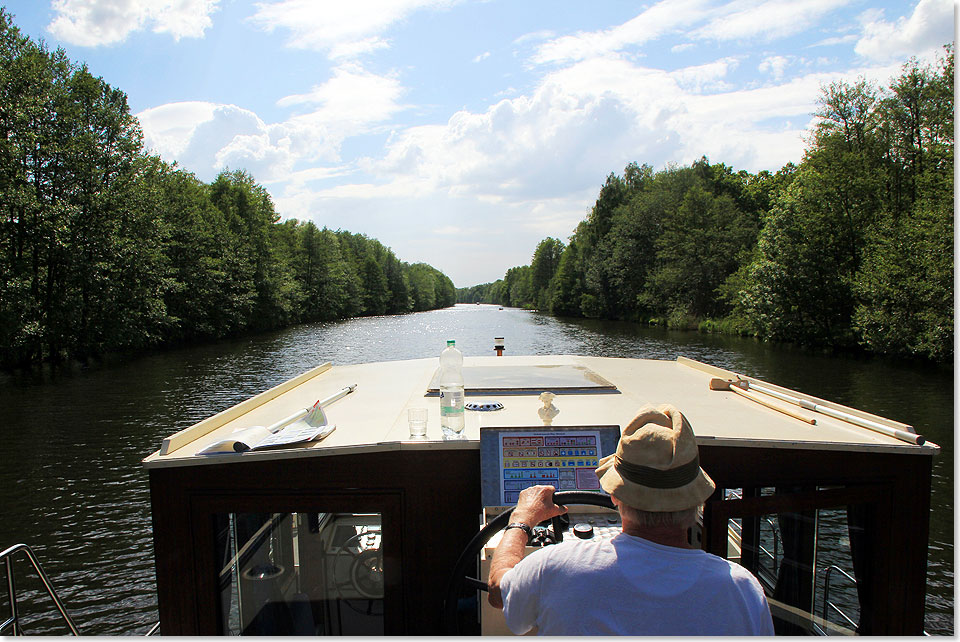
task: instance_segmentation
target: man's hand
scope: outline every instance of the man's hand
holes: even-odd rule
[[[501,540],[494,554],[488,578],[489,595],[488,600],[491,605],[497,608],[503,607],[500,585],[500,581],[504,574],[516,565],[523,557],[527,540],[526,533],[520,529],[511,529],[503,533]],[[556,505],[553,501],[554,487],[541,485],[529,487],[520,493],[517,506],[512,513],[510,522],[523,522],[532,528],[541,522],[567,512],[566,507]]]
[[[557,505],[553,502],[554,486],[538,485],[524,489],[520,494],[517,505],[512,514],[510,522],[524,522],[532,527],[546,520],[567,513],[567,507]]]

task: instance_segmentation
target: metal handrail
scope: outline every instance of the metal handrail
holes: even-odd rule
[[[780,552],[779,547],[781,539],[780,530],[777,524],[770,518],[765,518],[765,521],[770,525],[773,536],[773,545],[774,551],[772,555],[762,546],[759,546],[773,562],[773,572],[777,573],[779,569],[779,562]]]
[[[17,604],[12,559],[15,554],[23,552],[44,585],[48,594],[64,619],[73,635],[79,636],[79,632],[49,580],[34,552],[25,544],[21,543],[10,547],[0,553],[0,559],[4,560],[6,566],[8,595],[11,611],[11,617],[0,626],[0,633],[9,626],[13,626],[14,635],[23,635],[19,622],[19,614]]]
[[[769,518],[764,518],[767,523],[771,525],[773,536],[773,544],[774,552],[772,553],[762,545],[758,545],[761,552],[773,562],[773,570],[775,574],[779,566],[779,548],[780,536],[779,529],[775,522]],[[742,537],[742,525],[732,519],[730,525],[738,536]]]
[[[836,570],[850,581],[856,584],[856,580],[851,575],[841,568],[835,565],[826,568],[825,576],[822,618],[827,621],[827,609],[829,607],[838,614],[855,630],[858,625],[837,606],[829,601],[830,581],[832,572]]]

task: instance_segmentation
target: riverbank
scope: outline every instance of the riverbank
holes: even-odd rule
[[[676,315],[669,317],[650,317],[631,320],[615,319],[596,319],[605,322],[631,324],[641,327],[657,328],[677,332],[687,332],[711,335],[724,335],[764,343],[782,350],[806,352],[835,356],[840,358],[871,359],[883,360],[919,368],[934,368],[938,371],[952,373],[954,369],[954,360],[937,361],[921,355],[887,354],[875,352],[851,340],[845,344],[839,345],[816,344],[812,345],[795,342],[762,338],[750,328],[747,321],[734,317],[718,318],[700,318],[683,315]],[[583,317],[567,317],[557,316],[531,306],[525,307],[521,306],[513,309],[553,316],[559,320],[574,323],[590,320]],[[485,303],[483,305],[500,305]]]
[[[82,358],[71,356],[62,356],[57,359],[47,358],[39,362],[13,366],[9,365],[0,367],[0,385],[12,378],[26,378],[37,377],[38,382],[66,374],[76,374],[92,369],[115,366],[171,351],[188,350],[206,347],[254,340],[259,336],[281,331],[291,330],[302,325],[309,325],[317,321],[301,321],[284,326],[266,329],[252,329],[221,337],[195,338],[120,351],[120,350],[89,355]],[[401,315],[447,308],[456,304],[451,304],[424,310],[413,310],[395,314]],[[339,318],[332,321],[347,321],[360,318],[392,315],[356,315],[358,316]]]

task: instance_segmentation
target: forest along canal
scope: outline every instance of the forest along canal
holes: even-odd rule
[[[934,460],[925,629],[928,634],[954,634],[953,431],[954,371],[872,359],[838,358],[744,339],[643,327],[628,323],[562,320],[536,313],[483,305],[458,305],[453,308],[399,316],[365,318],[306,325],[247,339],[149,356],[126,363],[27,376],[0,375],[0,422],[3,426],[0,474],[0,549],[23,541],[34,549],[83,634],[145,634],[157,619],[148,480],[140,460],[157,449],[164,437],[329,360],[336,365],[437,356],[451,337],[466,356],[493,355],[493,337],[506,337],[506,355],[569,354],[674,360],[679,354],[910,424],[943,450]],[[17,571],[23,625],[28,634],[68,632],[32,573]],[[2,614],[9,613],[4,590]]]

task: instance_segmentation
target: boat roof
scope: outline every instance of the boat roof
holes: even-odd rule
[[[552,404],[560,411],[552,423],[555,427],[626,426],[644,404],[671,404],[681,410],[691,423],[699,443],[744,447],[791,448],[934,455],[940,447],[928,442],[919,446],[831,417],[794,407],[797,411],[817,420],[814,426],[725,390],[710,390],[711,378],[744,379],[899,430],[912,430],[904,424],[681,357],[675,361],[560,355],[464,357],[464,374],[469,402],[500,402],[504,408],[493,412],[467,411],[464,440],[442,440],[435,377],[438,361],[434,358],[336,366],[326,363],[166,438],[160,449],[142,460],[147,468],[280,459],[407,449],[477,449],[482,427],[515,428],[543,426],[537,411],[544,406],[538,395],[543,389],[558,393]],[[255,425],[268,426],[355,383],[355,391],[324,408],[329,421],[337,429],[322,441],[276,450],[266,450],[210,456],[196,454],[210,444],[229,437],[234,431]],[[406,410],[416,407],[428,409],[427,440],[410,440]]]

